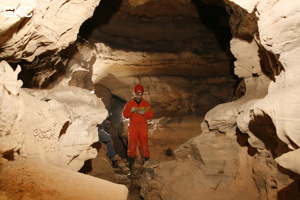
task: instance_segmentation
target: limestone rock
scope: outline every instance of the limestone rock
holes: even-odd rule
[[[48,164],[42,163],[36,160],[18,158],[16,161],[10,162],[3,167],[2,168],[2,173],[0,173],[0,178],[1,198],[10,199],[18,199],[22,198],[31,199],[74,199],[83,200],[87,199],[94,200],[126,200],[128,195],[128,189],[123,185],[117,184],[87,175],[53,166]]]
[[[106,87],[112,94],[117,96],[125,101],[129,101],[132,97],[132,93],[134,85],[140,83],[145,87],[145,91],[144,98],[152,104],[157,117],[175,115],[185,115],[205,113],[210,108],[220,103],[228,101],[232,95],[232,88],[236,81],[226,75],[227,61],[219,61],[210,59],[206,60],[195,54],[188,52],[179,54],[165,53],[162,55],[157,53],[135,52],[128,52],[120,50],[114,50],[102,43],[97,43],[96,48],[99,56],[93,66],[93,75],[92,79],[94,83]],[[214,78],[210,78],[210,74],[215,74]]]
[[[292,186],[294,180],[298,181],[299,164],[296,160],[299,144],[297,130],[299,130],[298,110],[299,72],[298,65],[299,49],[297,33],[299,28],[298,21],[298,15],[299,3],[295,1],[258,1],[248,2],[231,0],[226,2],[231,15],[230,19],[233,36],[231,43],[232,51],[237,60],[235,64],[235,74],[244,78],[246,91],[243,96],[233,102],[221,104],[208,111],[201,125],[202,134],[184,144],[175,151],[175,160],[149,164],[144,174],[143,185],[141,193],[144,199],[158,198],[165,199],[195,199],[200,196],[206,199],[274,199],[281,198],[298,197],[298,189]],[[292,173],[281,169],[276,163],[287,169],[294,171]],[[283,193],[287,188],[291,188],[288,193]],[[247,195],[247,190],[253,191]],[[196,196],[189,196],[192,192]],[[264,63],[259,59],[265,59]],[[268,20],[271,16],[272,20]]]
[[[35,57],[43,53],[51,54],[55,54],[65,48],[77,39],[77,34],[81,25],[87,18],[91,17],[95,8],[98,4],[100,0],[84,1],[79,0],[65,1],[55,1],[45,0],[41,1],[31,0],[19,0],[17,1],[5,1],[0,3],[0,7],[1,11],[0,20],[1,27],[0,32],[0,46],[1,50],[0,54],[0,58],[10,60],[22,60],[33,61]],[[9,11],[5,12],[9,7]]]
[[[250,157],[247,153],[247,147],[241,147],[235,142],[237,137],[216,133],[205,133],[195,138],[184,144],[175,151],[176,156],[176,160],[165,162],[151,162],[146,164],[143,179],[141,194],[144,199],[160,198],[161,199],[197,199],[201,198],[210,199],[257,199],[261,196],[266,199],[266,195],[270,195],[272,200],[277,191],[274,187],[274,183],[279,177],[274,176],[271,171],[267,171],[271,168],[273,172],[276,171],[274,160],[267,168],[263,161],[266,157],[263,153],[254,157]],[[257,185],[260,185],[261,175],[266,178],[262,180],[271,180],[257,188]],[[262,188],[267,188],[269,194],[264,193]],[[252,167],[253,162],[257,163]],[[254,172],[251,170],[255,168]]]
[[[300,174],[299,165],[300,165],[298,157],[299,157],[299,150],[294,150],[296,151],[293,151],[286,153],[275,159],[276,162],[283,167],[299,174]]]
[[[219,39],[223,32],[210,24],[217,22],[220,28],[224,24],[212,18],[209,23],[204,23],[206,8],[212,5],[219,7],[222,1],[174,1],[130,0],[106,2],[89,22],[82,27],[81,32],[92,45],[85,43],[77,43],[66,48],[75,38],[81,23],[90,16],[98,2],[58,1],[20,1],[10,4],[19,7],[30,5],[33,9],[28,9],[26,14],[33,16],[11,18],[1,15],[0,20],[3,25],[0,30],[1,58],[16,62],[22,59],[37,62],[27,66],[31,71],[25,75],[35,74],[36,87],[50,89],[44,90],[23,89],[16,77],[20,70],[17,65],[10,69],[2,62],[0,86],[2,99],[1,116],[1,151],[3,158],[27,157],[74,170],[78,169],[86,159],[95,157],[95,151],[90,146],[96,139],[96,124],[107,114],[101,101],[89,92],[92,88],[91,77],[94,84],[105,88],[106,96],[105,101],[115,95],[124,101],[131,99],[133,84],[142,83],[146,88],[145,99],[151,102],[157,118],[150,122],[150,147],[159,151],[171,152],[171,158],[167,158],[158,153],[153,154],[158,158],[168,160],[163,162],[154,160],[146,165],[141,192],[143,199],[199,199],[199,195],[206,199],[296,199],[298,194],[299,164],[297,155],[300,141],[299,134],[299,88],[300,72],[298,64],[300,52],[299,37],[300,27],[298,23],[300,4],[297,0],[263,0],[257,1],[225,0],[225,6],[229,14],[232,37],[230,44],[232,53],[236,59],[234,73],[243,80],[240,86],[245,88],[233,101],[229,102],[235,80],[228,76],[231,61],[226,51],[227,47]],[[185,116],[202,115],[206,114],[203,121],[196,116],[191,123]],[[92,24],[96,25],[87,33],[85,28]],[[62,49],[69,50],[73,53],[63,55]],[[220,18],[227,20],[222,14],[218,13]],[[102,19],[102,13],[110,15]],[[179,145],[187,137],[189,141]],[[69,85],[89,89],[83,90]],[[166,146],[172,140],[174,144]],[[85,14],[76,15],[79,11]],[[51,60],[47,66],[43,64]],[[296,198],[289,198],[295,194]]]
[[[79,170],[86,159],[93,158],[97,155],[96,149],[92,148],[91,144],[98,141],[97,129],[96,125],[101,123],[103,119],[107,116],[107,112],[101,100],[86,90],[75,87],[59,86],[51,90],[40,90],[20,89],[20,83],[15,91],[20,91],[14,95],[5,89],[5,84],[1,90],[3,102],[13,102],[14,107],[1,104],[2,116],[5,122],[1,126],[1,152],[7,159],[12,159],[19,154],[28,158],[34,158],[47,163],[74,170]],[[12,74],[2,71],[1,76],[11,77],[11,79],[17,78]],[[7,63],[2,62],[1,68],[7,66]]]
[[[17,76],[20,70],[19,66],[15,72],[7,63],[8,62],[2,61],[0,63],[0,96],[1,94],[0,103],[1,107],[0,108],[0,116],[1,120],[0,125],[0,138],[1,136],[0,145],[0,149],[1,155],[5,157],[7,156],[11,156],[15,153],[21,148],[24,138],[23,132],[18,130],[18,125],[17,121],[19,121],[23,113],[23,105],[22,107],[23,102],[21,97],[19,95],[21,85],[22,87],[22,82],[19,80],[17,80]]]
[[[93,73],[92,72],[92,68],[97,58],[97,53],[95,49],[91,44],[82,38],[78,37],[76,41],[63,50],[57,54],[53,55],[47,55],[43,54],[35,57],[34,62],[23,61],[15,63],[9,63],[14,66],[17,64],[22,66],[22,70],[18,76],[24,81],[24,87],[31,88],[37,88],[50,89],[58,85],[70,86],[74,86],[86,89],[92,91],[94,88],[91,78]]]

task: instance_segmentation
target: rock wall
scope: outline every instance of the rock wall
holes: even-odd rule
[[[127,199],[128,193],[126,186],[112,183],[86,175],[77,172],[83,165],[86,160],[95,158],[97,155],[97,149],[93,148],[92,144],[98,141],[97,123],[99,125],[108,114],[101,100],[89,91],[73,86],[63,86],[59,85],[49,90],[38,90],[21,88],[23,82],[17,79],[18,74],[21,70],[19,65],[14,72],[11,66],[5,61],[0,61],[0,112],[1,116],[0,133],[0,152],[1,156],[0,165],[0,178],[1,198],[10,199],[18,199],[23,198],[34,199],[38,198],[47,199],[59,198],[60,199],[109,199],[114,200]],[[99,191],[99,186],[103,189]]]
[[[1,156],[7,159],[12,160],[19,156],[25,157],[29,159],[35,159],[47,163],[77,171],[81,168],[85,160],[93,158],[97,155],[97,150],[91,147],[93,143],[98,141],[97,127],[108,114],[101,100],[87,90],[69,86],[58,86],[50,90],[37,90],[21,88],[22,82],[16,78],[20,70],[20,66],[14,71],[4,60],[1,63],[1,97],[1,119]]]
[[[264,49],[269,58],[269,64],[268,66],[264,63],[262,70],[272,71],[275,80],[270,82],[266,96],[253,104],[249,109],[251,120],[248,121],[250,127],[252,122],[256,122],[258,117],[269,117],[274,125],[276,134],[279,140],[285,143],[290,150],[276,152],[278,153],[274,155],[279,165],[291,170],[292,168],[286,163],[280,162],[281,156],[285,157],[289,154],[293,154],[293,150],[297,149],[299,145],[298,137],[296,132],[299,128],[299,120],[297,116],[298,110],[297,101],[298,81],[299,72],[297,62],[295,58],[299,56],[299,39],[297,36],[300,29],[296,20],[299,16],[297,10],[300,6],[299,2],[295,1],[262,1],[257,4],[255,14],[258,19],[257,21],[258,31],[253,37],[262,50]],[[270,148],[271,152],[277,150],[276,148]],[[246,126],[242,122],[237,126]],[[246,9],[250,9],[247,4]],[[290,27],[288,32],[286,27]],[[268,17],[272,15],[272,19]],[[299,171],[293,171],[297,173]]]
[[[298,94],[299,70],[297,63],[299,55],[299,14],[300,4],[295,0],[259,0],[253,1],[225,0],[232,34],[230,49],[235,58],[234,74],[242,80],[232,102],[226,103],[233,94],[232,89],[236,81],[230,74],[230,55],[221,40],[223,24],[221,18],[228,19],[217,9],[222,6],[221,1],[143,1],[127,0],[110,3],[106,1],[98,8],[109,16],[98,23],[99,11],[81,30],[81,35],[90,42],[79,39],[76,35],[82,22],[92,15],[99,1],[16,1],[8,3],[13,9],[4,9],[8,2],[0,3],[2,9],[0,35],[0,58],[9,61],[12,67],[5,62],[1,62],[1,144],[2,164],[19,157],[23,157],[77,171],[85,160],[96,157],[96,150],[90,147],[97,139],[95,125],[107,116],[107,112],[102,102],[90,92],[95,84],[100,85],[108,90],[104,99],[114,95],[126,101],[131,98],[133,84],[142,83],[146,89],[145,99],[152,103],[156,116],[150,126],[150,147],[155,151],[154,158],[171,161],[151,161],[146,165],[141,192],[143,199],[196,199],[200,196],[207,199],[298,199],[299,163],[297,157],[300,140],[298,136],[299,124]],[[215,8],[220,20],[212,19],[208,8]],[[22,83],[16,80],[19,73],[26,87],[33,89],[21,89]],[[25,9],[22,17],[19,11],[26,6],[33,9]],[[200,129],[201,116],[206,113]],[[92,24],[100,25],[86,30]],[[46,88],[49,90],[39,90],[34,88]],[[220,29],[210,24],[218,24]]]
[[[167,162],[149,163],[144,174],[144,182],[141,192],[144,199],[199,199],[200,196],[206,199],[290,199],[299,198],[299,189],[295,186],[299,180],[299,167],[297,159],[298,140],[297,131],[299,127],[298,105],[299,77],[297,61],[299,54],[299,15],[297,11],[300,7],[298,1],[275,0],[271,1],[248,1],[225,1],[228,12],[231,16],[230,20],[233,36],[231,43],[231,50],[236,59],[234,73],[244,80],[246,92],[242,97],[232,102],[218,105],[209,111],[201,125],[202,129],[202,134],[189,141],[176,150],[175,154],[176,160]]]
[[[117,184],[101,179],[58,167],[40,162],[36,160],[23,159],[19,159],[15,161],[8,163],[3,167],[1,167],[0,179],[1,179],[0,185],[1,191],[1,198],[12,199],[67,199],[86,199],[97,200],[101,199],[118,200],[127,200],[128,189],[123,185]]]
[[[0,6],[0,50],[0,75],[1,79],[0,84],[0,111],[1,115],[0,136],[0,148],[1,160],[0,164],[1,198],[16,199],[24,198],[35,199],[39,198],[46,199],[58,198],[63,199],[127,199],[128,189],[124,186],[98,179],[77,172],[83,165],[86,160],[96,158],[98,151],[91,145],[98,141],[97,126],[108,114],[102,101],[90,92],[94,88],[91,79],[92,73],[90,69],[95,61],[95,54],[90,44],[79,38],[77,34],[81,25],[87,18],[91,17],[99,1],[48,1],[1,1]]]
[[[0,54],[0,58],[15,62],[19,60],[25,60],[31,62],[40,54],[52,55],[57,53],[66,48],[69,44],[74,42],[77,38],[77,34],[82,23],[93,14],[95,7],[99,4],[99,0],[89,1],[74,0],[72,1],[58,1],[45,0],[41,1],[31,0],[19,0],[15,1],[9,1],[1,2],[0,5],[1,12],[0,19],[1,28],[0,29],[0,46],[1,50]]]

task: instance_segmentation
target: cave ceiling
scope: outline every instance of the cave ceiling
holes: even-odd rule
[[[102,0],[94,13],[93,17],[84,22],[80,29],[79,36],[96,45],[101,58],[105,60],[100,67],[109,68],[108,73],[116,77],[129,76],[156,76],[160,75],[175,76],[198,77],[202,78],[215,77],[227,77],[232,75],[232,56],[229,49],[229,42],[231,38],[230,28],[228,23],[229,17],[223,4],[222,1],[213,1],[187,0],[173,1],[169,0],[161,1],[140,1],[120,0],[112,2],[107,0]],[[103,77],[93,79],[96,84]],[[110,49],[103,48],[103,45]],[[97,72],[97,68],[93,72]]]
[[[203,55],[211,53],[215,49],[220,48],[225,51],[228,47],[228,43],[230,38],[230,31],[228,23],[229,18],[224,7],[217,5],[207,4],[197,0],[189,1],[173,1],[169,0],[163,1],[136,1],[120,0],[112,2],[107,0],[102,0],[96,9],[92,18],[88,19],[81,27],[79,35],[87,39],[92,42],[103,42],[109,44],[111,47],[133,51],[160,52],[175,52],[188,50]],[[211,40],[217,40],[216,44]]]
[[[77,33],[78,39],[76,40],[63,34],[63,39],[58,35],[52,38],[56,33],[64,31],[57,28],[57,24],[52,26],[55,33],[38,31],[45,26],[49,26],[45,19],[46,13],[42,17],[46,22],[41,25],[32,22],[38,21],[33,19],[23,23],[35,27],[35,35],[29,37],[27,42],[17,48],[23,51],[11,54],[4,52],[6,57],[1,56],[10,62],[15,69],[19,63],[22,67],[21,77],[25,87],[34,87],[45,88],[57,84],[68,71],[78,65],[79,70],[88,71],[92,67],[94,84],[98,84],[108,74],[117,78],[122,77],[153,76],[164,76],[197,77],[202,79],[216,77],[233,77],[232,55],[230,51],[229,42],[231,38],[229,19],[225,6],[221,0],[210,1],[206,0],[180,0],[176,1],[168,0],[161,1],[151,0],[136,1],[132,0],[119,0],[113,1],[101,0],[97,7],[90,6],[89,10],[92,14],[85,14],[86,20],[81,25]],[[56,16],[57,19],[65,17],[70,21],[72,14],[75,21],[78,16],[71,13],[61,12],[63,16]],[[60,42],[54,43],[57,38],[64,45],[60,46]],[[58,20],[52,20],[51,23],[58,23]],[[73,82],[71,85],[82,86]],[[79,45],[87,47],[80,49]],[[90,44],[83,44],[86,40]],[[85,51],[92,51],[96,49],[94,53]],[[65,30],[70,30],[68,25]],[[51,42],[45,40],[50,38]],[[76,28],[72,33],[76,33]],[[66,47],[66,43],[71,44]],[[83,58],[88,60],[82,61]]]

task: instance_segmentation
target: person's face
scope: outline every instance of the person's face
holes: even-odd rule
[[[135,93],[134,95],[137,100],[141,100],[143,95],[141,92],[137,92],[139,93]]]

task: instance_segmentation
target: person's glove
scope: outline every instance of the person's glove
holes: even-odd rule
[[[136,112],[139,114],[142,115],[146,112],[144,110],[140,110]]]
[[[131,110],[131,112],[135,112],[136,111],[136,107],[132,107]]]

